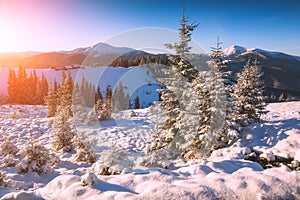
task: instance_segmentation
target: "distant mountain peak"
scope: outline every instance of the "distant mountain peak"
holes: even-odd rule
[[[240,54],[247,52],[247,49],[241,46],[235,45],[233,45],[227,48],[223,51],[224,55],[230,58],[233,58]]]
[[[233,60],[241,56],[249,55],[253,54],[259,57],[263,57],[264,59],[267,55],[267,57],[278,58],[292,59],[295,60],[300,61],[300,57],[299,56],[295,56],[283,53],[282,52],[270,51],[258,48],[254,48],[248,49],[244,47],[237,45],[231,45],[231,46],[227,48],[223,51],[225,60],[226,59]]]

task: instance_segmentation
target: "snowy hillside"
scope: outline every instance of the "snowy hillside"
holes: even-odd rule
[[[0,190],[1,199],[102,199],[300,199],[300,170],[299,166],[300,158],[300,102],[291,102],[287,103],[274,103],[267,106],[268,113],[263,116],[263,123],[250,125],[236,143],[229,147],[215,151],[207,160],[184,163],[178,159],[170,169],[150,168],[145,168],[138,165],[139,158],[143,156],[150,138],[150,133],[155,126],[156,116],[150,114],[149,108],[145,109],[134,110],[135,115],[131,115],[131,111],[124,111],[112,114],[115,120],[106,121],[90,126],[81,127],[90,136],[98,139],[97,147],[98,153],[109,148],[112,144],[121,148],[130,155],[134,157],[135,167],[124,169],[120,175],[114,175],[108,176],[98,175],[97,166],[74,161],[74,152],[66,153],[61,152],[57,154],[62,161],[56,166],[53,172],[46,174],[38,174],[34,172],[18,174],[15,167],[2,167],[4,157],[1,157],[1,169],[6,175],[4,179],[7,187],[4,187],[2,178]],[[2,105],[0,109],[0,121],[1,143],[5,136],[20,148],[27,141],[31,132],[34,138],[40,139],[48,148],[52,139],[50,119],[45,117],[47,112],[46,108],[42,106],[36,106]],[[279,158],[289,159],[289,163],[275,165],[271,162]],[[260,158],[270,164],[263,166],[249,158]]]

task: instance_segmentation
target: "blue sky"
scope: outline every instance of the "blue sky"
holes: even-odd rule
[[[37,51],[70,50],[75,48],[88,46],[105,41],[120,33],[134,28],[153,27],[158,27],[176,30],[180,27],[178,21],[181,17],[183,5],[185,5],[185,12],[191,22],[195,20],[200,24],[193,37],[207,52],[219,36],[223,43],[223,48],[235,44],[250,48],[259,48],[276,51],[280,51],[300,56],[300,1],[293,0],[260,0],[243,1],[225,0],[221,1],[171,0],[97,0],[46,0],[42,1],[36,0],[0,0],[0,51]]]

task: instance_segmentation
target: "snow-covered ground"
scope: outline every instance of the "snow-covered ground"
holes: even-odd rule
[[[287,103],[274,103],[267,106],[268,113],[263,116],[263,123],[250,125],[236,143],[229,147],[215,151],[206,161],[191,161],[187,163],[178,160],[171,169],[149,168],[138,167],[132,170],[128,169],[124,170],[121,175],[101,176],[93,173],[91,164],[75,162],[72,153],[60,154],[61,162],[52,173],[41,175],[33,172],[25,174],[18,174],[15,168],[0,167],[5,172],[11,187],[0,187],[0,199],[145,199],[300,199],[300,171],[292,170],[285,165],[264,169],[260,164],[246,159],[255,152],[259,156],[271,161],[277,156],[300,161],[300,102],[289,102]],[[131,111],[124,111],[114,114],[115,119],[91,126],[79,127],[90,136],[98,139],[97,149],[101,151],[106,149],[113,144],[136,156],[143,155],[143,150],[147,147],[156,117],[150,115],[149,108],[145,109],[135,110],[137,116],[131,117]],[[41,106],[2,105],[0,109],[0,124],[1,142],[4,135],[14,142],[17,146],[21,146],[28,140],[30,133],[36,138],[40,139],[46,146],[50,147],[51,136],[51,118],[46,118],[46,108]]]

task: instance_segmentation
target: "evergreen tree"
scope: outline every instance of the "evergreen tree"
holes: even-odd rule
[[[102,120],[107,120],[111,119],[112,107],[112,90],[110,85],[107,85],[106,90],[106,94],[105,99],[103,103],[102,109],[98,116],[99,120],[104,121]]]
[[[182,119],[189,100],[184,90],[190,88],[192,81],[196,78],[198,73],[197,69],[188,62],[191,48],[189,45],[191,38],[192,32],[197,28],[198,24],[193,23],[191,24],[187,24],[187,19],[184,15],[180,21],[180,27],[179,31],[180,41],[174,44],[166,44],[165,47],[175,50],[176,56],[169,55],[168,58],[171,64],[171,69],[163,69],[163,72],[166,78],[162,78],[162,84],[167,88],[159,90],[161,101],[156,103],[155,112],[159,113],[156,126],[156,130],[152,138],[152,143],[150,149],[155,154],[159,154],[159,152],[168,152],[168,155],[151,155],[151,157],[157,158],[161,157],[175,159],[181,156],[184,151],[181,146],[185,142],[184,135],[186,134],[186,130],[182,129]],[[167,151],[157,150],[163,148]]]
[[[140,103],[139,96],[137,95],[134,101],[134,107],[135,109],[139,109],[140,107]]]
[[[191,88],[186,91],[190,94],[190,100],[186,110],[188,111],[183,114],[182,119],[182,123],[183,125],[181,129],[185,130],[186,133],[184,137],[185,143],[181,145],[184,152],[182,156],[186,159],[196,159],[204,157],[208,155],[211,149],[207,149],[206,143],[204,135],[210,131],[211,127],[211,117],[212,115],[210,93],[208,86],[206,82],[206,77],[208,73],[203,73],[198,74],[197,78],[193,80]]]
[[[96,103],[99,99],[102,103],[103,101],[103,96],[101,90],[100,85],[97,86],[97,91],[95,97],[95,101]]]
[[[95,107],[95,111],[98,118],[102,118],[100,117],[103,109],[103,101],[100,99],[99,98],[96,102]]]
[[[19,93],[18,89],[16,73],[15,73],[14,69],[10,68],[9,70],[8,83],[7,92],[8,90],[8,103],[14,103],[16,102],[16,98],[18,91]]]
[[[205,151],[211,151],[225,146],[232,142],[236,138],[238,137],[238,130],[240,129],[232,118],[232,113],[235,108],[232,98],[232,92],[229,80],[228,79],[230,72],[224,72],[223,70],[226,66],[222,60],[223,52],[221,47],[221,43],[218,38],[216,45],[216,47],[212,48],[212,51],[210,55],[211,59],[209,63],[211,69],[206,80],[210,93],[211,111],[211,115],[210,124],[211,122],[210,130],[202,137],[206,139],[205,145],[206,145],[205,149],[208,149]]]
[[[161,90],[163,91],[158,91],[161,93],[161,97],[162,101],[160,102],[156,102],[156,105],[155,112],[157,112],[156,132],[152,136],[152,142],[151,146],[150,151],[156,150],[161,148],[165,148],[168,149],[175,146],[174,144],[171,144],[178,131],[178,127],[177,125],[180,119],[179,116],[180,112],[178,104],[178,101],[174,93],[171,92],[166,90]],[[177,151],[172,152],[177,154]]]
[[[176,159],[184,155],[183,145],[185,142],[185,136],[187,129],[183,128],[185,126],[183,118],[188,111],[187,110],[189,99],[189,94],[184,91],[191,87],[192,81],[198,76],[198,70],[188,62],[191,47],[189,45],[192,33],[198,25],[194,23],[187,25],[187,19],[184,15],[180,21],[181,28],[179,30],[180,42],[173,44],[166,44],[165,47],[175,50],[176,56],[169,55],[168,59],[171,65],[170,68],[163,68],[162,71],[163,76],[160,76],[159,79],[162,85],[167,86],[159,90],[161,101],[155,103],[155,107],[154,111],[156,112],[157,116],[156,130],[152,136],[152,142],[149,149],[151,153],[145,160],[144,164],[151,166],[162,165],[169,162],[168,159]]]
[[[84,98],[85,104],[87,107],[88,103],[88,81],[84,78],[86,77],[82,76],[80,90]]]
[[[57,111],[53,124],[54,129],[53,134],[52,148],[56,151],[63,149],[64,152],[72,151],[73,147],[72,140],[74,136],[74,133],[72,129],[72,124],[70,112],[68,107],[60,105],[57,109]]]
[[[85,102],[84,97],[81,90],[80,91],[80,87],[78,83],[76,83],[73,90],[74,90],[73,95],[73,100],[72,98],[73,106],[72,108],[73,112],[74,118],[76,121],[81,123],[85,121],[87,114],[86,106]]]
[[[25,92],[27,97],[28,97],[27,102],[24,103],[27,104],[35,104],[33,103],[35,100],[36,92],[37,91],[33,88],[37,86],[34,86],[33,78],[33,74],[31,71],[29,77],[27,80],[27,86],[26,91],[23,92]]]
[[[177,56],[168,56],[168,58],[172,64],[172,68],[179,72],[190,81],[191,81],[195,78],[196,78],[198,72],[197,69],[188,62],[188,59],[190,56],[191,45],[190,47],[189,44],[191,41],[192,32],[196,29],[199,24],[195,24],[195,21],[191,24],[187,24],[188,20],[188,18],[186,18],[183,12],[183,16],[180,21],[180,25],[179,32],[180,39],[178,43],[170,44],[168,43],[164,45],[168,48],[175,50],[175,52]]]
[[[67,77],[64,71],[62,74],[62,80],[61,85],[58,92],[59,100],[59,104],[62,108],[63,107],[67,108],[68,114],[70,116],[72,116],[72,101],[73,87],[74,83],[70,72],[69,72]]]
[[[124,108],[127,109],[131,108],[131,104],[130,95],[127,93],[126,93],[124,101]]]
[[[46,78],[43,73],[40,81],[38,77],[37,78],[36,72],[35,70],[30,73],[29,77],[27,77],[27,75],[26,71],[23,67],[19,67],[17,75],[13,69],[9,69],[8,86],[7,88],[8,92],[8,102],[10,103],[25,104],[30,104],[35,105],[40,104],[44,104],[44,99],[47,95],[48,91],[48,83]]]
[[[51,83],[48,90],[48,94],[45,100],[46,105],[48,110],[47,117],[54,117],[57,110],[58,102],[58,101],[54,87]]]
[[[116,87],[114,91],[112,102],[113,113],[114,112],[115,112],[128,109],[128,103],[129,99],[127,99],[126,95],[125,95],[122,82],[120,82]]]
[[[27,79],[27,75],[25,69],[25,68],[20,66],[18,70],[17,81],[17,91],[15,99],[15,103],[22,104],[24,104],[29,101],[28,100],[29,97],[25,95],[28,95],[23,91],[27,91],[27,84],[26,86]]]
[[[45,97],[47,96],[48,92],[48,83],[46,78],[44,74],[42,72],[42,76],[41,79],[38,83],[37,92],[37,104],[41,104],[44,105],[45,103]]]
[[[239,123],[243,126],[247,125],[253,122],[260,122],[260,116],[263,112],[265,104],[265,97],[263,96],[264,84],[262,80],[261,82],[262,73],[257,65],[257,60],[253,61],[253,65],[250,65],[250,61],[249,59],[244,67],[243,71],[237,74],[238,79],[237,84],[233,86],[234,92],[234,100],[237,107],[236,111],[234,114],[234,116]]]

